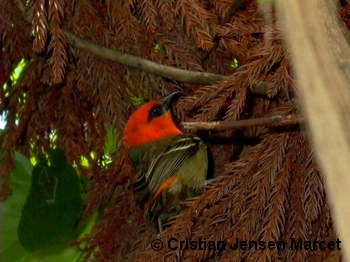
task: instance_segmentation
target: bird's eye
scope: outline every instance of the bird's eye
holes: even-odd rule
[[[153,108],[152,108],[150,112],[150,115],[152,118],[161,116],[163,113],[162,107],[161,106],[157,106]]]

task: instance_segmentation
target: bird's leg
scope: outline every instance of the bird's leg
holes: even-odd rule
[[[206,187],[208,185],[211,184],[215,183],[220,180],[217,178],[213,178],[211,179],[204,180],[206,181],[204,182]]]
[[[158,217],[158,225],[160,236],[164,230],[163,223],[166,223],[170,218],[175,216],[181,212],[185,207],[184,205],[179,205],[166,212],[161,213]]]
[[[159,235],[160,236],[164,230],[163,223],[166,223],[167,221],[170,217],[171,216],[169,212],[164,212],[166,213],[162,213],[158,216],[157,223],[158,221]]]
[[[160,216],[158,217],[158,221],[159,235],[157,236],[160,236],[162,234],[163,230],[163,226],[162,217]]]

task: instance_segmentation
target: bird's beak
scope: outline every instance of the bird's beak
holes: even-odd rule
[[[162,107],[164,111],[165,112],[169,110],[171,106],[173,101],[177,98],[178,98],[179,94],[180,95],[182,94],[178,91],[172,93],[167,95],[160,100],[162,103]]]

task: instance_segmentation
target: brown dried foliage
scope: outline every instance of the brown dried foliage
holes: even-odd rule
[[[27,154],[30,142],[35,144],[34,155],[50,149],[50,132],[55,129],[59,137],[57,143],[65,152],[70,162],[78,163],[81,156],[88,158],[92,167],[91,173],[79,168],[91,181],[85,204],[84,220],[101,205],[105,207],[102,219],[86,239],[89,244],[86,250],[88,254],[94,253],[96,261],[154,261],[167,260],[200,261],[267,261],[340,260],[340,252],[293,250],[228,250],[221,251],[199,250],[171,250],[164,248],[158,252],[152,251],[149,243],[158,236],[155,224],[142,222],[142,213],[136,208],[130,188],[133,180],[133,170],[121,143],[118,143],[114,163],[106,169],[97,164],[102,155],[108,126],[117,127],[118,139],[128,117],[133,110],[130,94],[154,99],[179,88],[186,95],[176,105],[176,115],[181,120],[211,121],[215,120],[230,121],[249,118],[296,113],[297,108],[284,94],[293,94],[295,89],[288,59],[282,44],[283,33],[277,29],[275,20],[265,21],[256,1],[245,0],[227,23],[222,23],[233,1],[228,0],[206,1],[193,0],[101,1],[36,0],[31,2],[30,11],[34,14],[28,23],[16,0],[4,1],[1,27],[3,48],[1,52],[1,85],[21,58],[25,57],[30,62],[22,80],[9,88],[10,96],[6,96],[1,88],[0,112],[8,112],[7,132],[0,137],[3,159],[1,171],[2,199],[10,192],[8,181],[12,162],[11,153],[15,148]],[[186,201],[187,209],[170,221],[167,229],[160,238],[166,243],[169,238],[197,240],[201,238],[233,244],[236,239],[274,241],[283,240],[288,244],[291,237],[307,240],[334,240],[335,235],[323,183],[308,142],[307,133],[296,126],[281,128],[254,127],[244,130],[200,134],[207,143],[212,157],[212,172],[215,177],[221,176],[220,181],[207,187],[201,195]],[[160,63],[185,69],[211,72],[229,76],[227,81],[209,86],[177,85],[170,81],[90,55],[66,43],[63,28],[96,43]],[[255,80],[269,82],[268,96],[254,96],[248,91]],[[342,6],[344,22],[348,24],[348,6]],[[242,65],[237,69],[229,67],[234,57]],[[27,96],[26,103],[17,102],[25,92]],[[154,45],[160,43],[161,51],[155,52]],[[90,151],[95,151],[97,157],[91,160]],[[207,58],[202,62],[203,52]],[[97,246],[101,252],[95,254]]]

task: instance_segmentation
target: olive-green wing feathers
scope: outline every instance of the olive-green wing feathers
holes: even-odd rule
[[[131,159],[136,166],[135,167],[138,171],[134,189],[136,201],[141,208],[146,203],[147,203],[160,187],[166,181],[175,174],[178,169],[190,158],[196,154],[202,143],[201,139],[192,135],[181,135],[173,137],[165,138],[151,145],[147,145],[137,152],[130,152]]]

